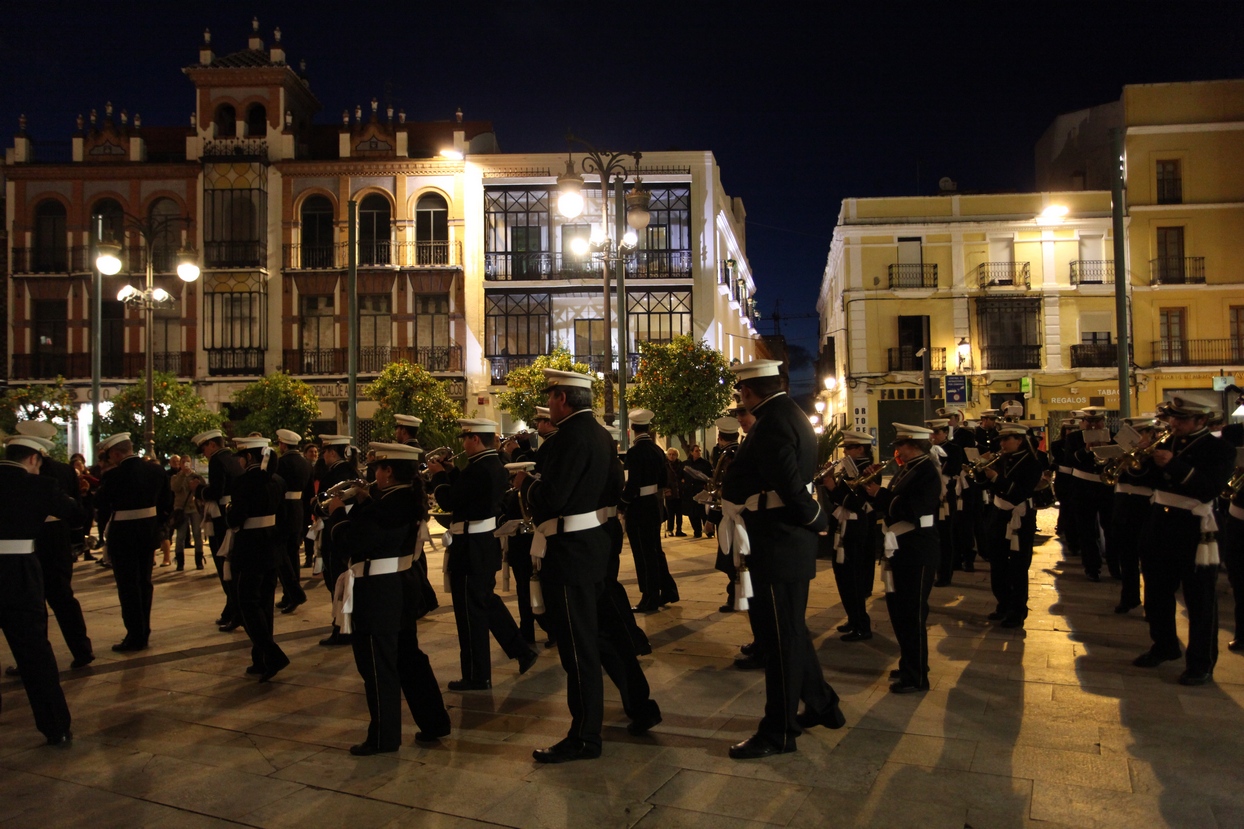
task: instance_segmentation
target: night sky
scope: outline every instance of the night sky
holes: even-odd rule
[[[7,147],[23,111],[35,142],[60,142],[65,155],[76,117],[110,100],[151,124],[186,124],[194,101],[181,67],[195,63],[203,29],[210,27],[217,55],[244,49],[254,15],[267,45],[278,25],[291,64],[306,58],[312,90],[325,105],[317,120],[338,124],[341,111],[376,99],[406,110],[409,120],[447,120],[460,105],[467,118],[492,120],[503,152],[561,151],[568,129],[605,149],[712,150],[719,161],[727,193],[742,198],[748,212],[748,251],[758,287],[762,333],[772,333],[775,302],[790,319],[781,326],[790,343],[814,354],[817,344],[814,304],[841,198],[936,193],[938,179],[947,175],[969,192],[1032,189],[1034,143],[1057,114],[1119,99],[1123,84],[1244,77],[1244,2],[1106,2],[807,2],[793,12],[776,3],[706,2],[553,3],[528,0],[450,4],[413,1],[334,4],[350,15],[321,12],[329,3],[215,2],[24,3],[0,23],[0,132]]]

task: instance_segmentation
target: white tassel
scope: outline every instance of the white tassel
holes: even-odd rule
[[[1201,567],[1219,567],[1220,561],[1217,540],[1208,540],[1200,543],[1197,548],[1195,564]]]
[[[532,574],[530,581],[530,601],[532,613],[536,615],[542,615],[546,610],[543,600],[541,584],[538,575]]]
[[[222,579],[226,582],[232,581],[232,575],[230,562],[228,558],[225,558],[223,566],[223,572]]]
[[[884,589],[886,593],[894,593],[895,591],[893,572],[887,568],[883,570],[882,574]]]
[[[755,596],[749,570],[745,564],[738,569],[738,580],[737,593],[747,600]]]
[[[836,553],[836,560],[835,558],[837,564],[845,564],[845,552],[842,547],[838,547]]]
[[[749,608],[749,602],[748,598],[741,595],[736,591],[735,609],[738,611],[747,611]]]
[[[323,572],[323,558],[317,554],[314,559],[313,566],[313,575],[321,575]]]

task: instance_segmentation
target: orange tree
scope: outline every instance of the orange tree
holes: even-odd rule
[[[559,346],[552,353],[535,358],[531,365],[513,369],[507,374],[506,381],[507,390],[497,397],[497,406],[515,419],[534,425],[535,408],[545,404],[547,396],[540,392],[546,385],[543,372],[545,368],[591,374],[590,367],[583,363],[576,363],[568,350]],[[605,381],[595,377],[592,381],[593,408],[600,408]]]
[[[154,426],[156,454],[162,459],[175,452],[193,454],[197,451],[190,439],[196,434],[207,430],[222,428],[225,418],[221,413],[211,411],[191,384],[179,382],[173,374],[156,371],[153,377],[155,422]],[[143,446],[142,415],[145,397],[145,384],[139,382],[127,387],[111,399],[111,407],[107,415],[102,418],[101,437],[124,431],[130,432],[136,449]]]
[[[653,427],[658,433],[679,438],[685,447],[694,443],[694,431],[710,426],[731,403],[734,377],[724,356],[705,342],[684,334],[666,343],[640,342],[638,372],[632,385],[628,387],[625,404],[628,408],[641,407],[649,409],[654,413]]]
[[[438,379],[419,364],[402,360],[386,365],[374,381],[362,389],[363,395],[377,403],[378,407],[373,419],[375,427],[373,438],[380,441],[392,440],[396,414],[411,414],[423,420],[419,432],[420,443],[427,449],[443,446],[456,447],[457,419],[464,416],[462,406],[449,397],[447,391],[448,383]]]

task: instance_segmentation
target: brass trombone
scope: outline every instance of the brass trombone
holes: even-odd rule
[[[1112,485],[1117,484],[1123,473],[1136,474],[1155,450],[1162,448],[1172,439],[1173,433],[1168,430],[1163,432],[1161,436],[1145,447],[1135,449],[1109,461],[1100,473],[1100,477],[1103,482]]]

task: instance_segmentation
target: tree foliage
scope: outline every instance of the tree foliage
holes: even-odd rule
[[[461,407],[448,395],[448,382],[437,379],[421,365],[403,360],[388,364],[374,381],[363,388],[363,395],[379,404],[374,419],[374,439],[382,441],[393,440],[396,414],[411,414],[423,421],[419,431],[420,442],[429,449],[441,446],[456,446],[455,437],[458,432],[456,420],[464,415]]]
[[[288,429],[307,437],[312,422],[320,417],[319,399],[310,385],[283,372],[277,372],[252,383],[235,393],[232,401],[234,405],[247,409],[248,413],[238,426],[239,434],[256,432],[273,439],[278,429]]]
[[[164,372],[154,372],[155,446],[157,455],[163,458],[175,452],[193,454],[197,451],[191,440],[194,435],[207,430],[222,428],[224,416],[207,408],[206,404],[190,383],[179,383],[174,375]],[[101,437],[120,432],[130,432],[136,448],[142,447],[144,430],[142,420],[145,396],[145,383],[139,382],[126,388],[111,399],[111,409],[103,419]]]
[[[591,374],[595,377],[592,382],[593,407],[599,409],[603,404],[604,381],[593,374],[589,366],[583,363],[575,363],[569,351],[562,347],[557,347],[550,354],[537,357],[531,365],[510,370],[506,378],[507,391],[498,396],[497,406],[513,418],[530,424],[534,422],[536,407],[544,405],[548,397],[540,391],[547,386],[543,373],[545,368]]]
[[[75,392],[66,386],[64,378],[58,376],[53,383],[8,387],[0,401],[0,430],[7,434],[14,434],[18,421],[46,420],[62,428],[77,417],[77,406]],[[67,456],[64,441],[64,433],[59,433],[52,454],[59,460],[66,460]]]
[[[679,437],[685,447],[694,442],[693,435],[696,430],[710,426],[731,403],[734,378],[724,355],[708,346],[707,342],[683,334],[667,343],[641,342],[638,372],[633,385],[628,387],[626,406],[648,408],[654,413],[653,428],[661,434]]]

